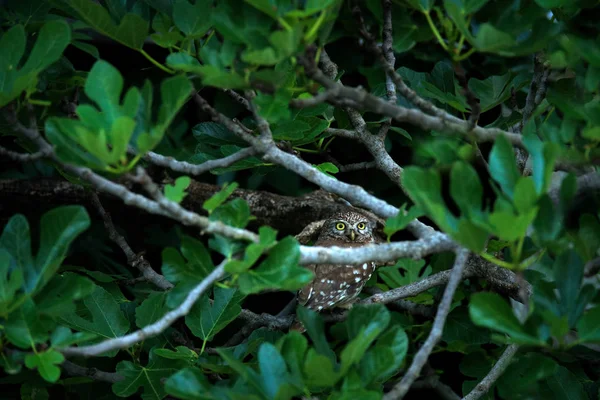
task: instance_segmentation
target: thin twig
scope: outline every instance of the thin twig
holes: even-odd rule
[[[174,286],[163,276],[155,271],[147,260],[143,256],[142,254],[136,254],[131,248],[123,236],[118,233],[113,223],[111,216],[106,211],[102,205],[98,196],[94,191],[91,195],[92,202],[102,217],[105,227],[109,234],[109,238],[121,248],[127,259],[128,264],[133,267],[138,269],[142,274],[144,279],[152,283],[159,288],[163,290],[169,290]]]
[[[325,76],[314,64],[310,57],[300,56],[298,61],[305,69],[307,75],[314,80],[324,86],[326,90],[335,90],[338,97],[342,98],[351,103],[353,107],[370,111],[390,117],[399,122],[407,122],[426,130],[432,130],[465,136],[472,136],[480,142],[493,141],[499,136],[504,136],[510,143],[523,147],[522,136],[496,128],[485,128],[478,126],[471,130],[467,121],[462,120],[434,107],[437,115],[430,115],[418,109],[408,109],[398,105],[394,105],[359,88],[353,88],[339,85]],[[423,104],[429,103],[419,97],[410,97],[424,108],[430,109]],[[393,73],[394,81],[397,86],[401,79],[393,69],[389,73]],[[398,89],[399,94],[404,94]],[[416,98],[422,100],[417,102]]]
[[[509,365],[512,359],[519,349],[518,345],[512,344],[514,345],[509,345],[493,367],[483,380],[475,386],[472,391],[463,398],[463,400],[476,400],[488,392],[494,384],[503,373]]]
[[[208,160],[200,164],[194,164],[183,161],[179,161],[171,157],[167,157],[153,152],[149,152],[142,157],[153,164],[171,169],[171,170],[189,175],[200,175],[217,168],[225,168],[239,161],[255,155],[256,153],[255,148],[249,147],[240,150],[228,156],[221,158],[212,160]]]
[[[250,111],[250,105],[249,103],[244,97],[233,90],[229,89],[224,89],[222,90],[232,98],[242,105],[248,110]]]
[[[422,380],[416,381],[410,388],[418,390],[425,389],[434,390],[438,394],[442,400],[460,400],[460,396],[459,396],[453,391],[451,387],[441,382],[437,375],[432,375]]]
[[[447,316],[448,316],[454,295],[457,288],[462,279],[462,273],[470,253],[465,249],[458,249],[456,253],[456,257],[449,280],[440,303],[429,335],[425,342],[415,355],[411,364],[406,373],[399,383],[394,386],[394,388],[384,395],[383,400],[391,400],[402,399],[409,390],[414,381],[417,379],[421,370],[435,346],[439,341],[442,335]]]
[[[20,153],[12,151],[0,146],[0,155],[17,162],[30,162],[45,158],[49,155],[48,151],[41,151],[34,153],[29,154],[25,153]]]
[[[339,168],[340,172],[347,172],[361,170],[365,170],[376,167],[376,162],[374,161],[370,161],[366,162],[362,162],[344,165],[343,165]]]

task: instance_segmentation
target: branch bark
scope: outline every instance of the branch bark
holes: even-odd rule
[[[414,381],[418,378],[420,372],[434,348],[441,338],[445,324],[455,292],[462,278],[462,273],[470,253],[465,249],[458,249],[456,252],[456,257],[449,280],[438,308],[432,328],[428,337],[425,342],[416,354],[411,364],[406,373],[399,383],[387,393],[383,397],[384,400],[391,400],[402,399],[409,390]]]

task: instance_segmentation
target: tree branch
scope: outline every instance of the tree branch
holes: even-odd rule
[[[202,281],[191,290],[182,304],[175,309],[167,313],[156,322],[132,333],[116,338],[108,339],[96,344],[92,345],[76,347],[69,347],[58,349],[66,356],[82,356],[86,357],[98,355],[113,350],[127,348],[148,338],[156,336],[163,332],[178,319],[188,314],[195,303],[200,297],[205,292],[210,288],[212,284],[224,276],[226,260],[224,260]]]
[[[360,186],[347,184],[342,182],[323,173],[304,161],[293,155],[280,150],[274,143],[271,138],[261,135],[260,138],[249,135],[244,132],[232,121],[214,109],[201,96],[197,94],[193,97],[200,107],[211,115],[213,120],[222,124],[255,147],[257,151],[263,154],[263,159],[280,165],[328,191],[336,194],[350,201],[356,206],[365,208],[384,218],[388,218],[397,215],[399,209],[370,194]],[[408,224],[408,229],[418,237],[422,237],[432,234],[444,235],[438,232],[416,220]]]
[[[200,164],[193,164],[188,162],[175,160],[174,158],[161,155],[153,152],[149,152],[144,155],[143,159],[150,162],[155,165],[171,169],[171,170],[189,175],[200,175],[214,169],[227,167],[239,161],[255,155],[256,151],[252,147],[248,147],[230,155],[219,159],[208,160]]]
[[[169,290],[174,286],[160,274],[155,271],[147,260],[140,254],[135,254],[123,236],[118,233],[113,223],[111,216],[107,213],[102,205],[98,196],[95,192],[92,192],[91,197],[93,202],[103,219],[105,227],[108,232],[110,239],[120,247],[125,255],[126,255],[128,264],[133,267],[138,269],[142,274],[144,279],[152,283],[159,288],[163,290]]]
[[[404,84],[393,68],[387,68],[385,72],[391,74],[397,87],[397,92],[406,96],[410,101],[435,115],[429,115],[420,110],[414,109],[409,109],[396,105],[391,104],[359,88],[353,88],[339,85],[327,77],[315,66],[310,57],[300,56],[298,60],[299,64],[304,66],[307,76],[324,86],[326,90],[336,94],[335,98],[342,98],[352,104],[353,108],[363,109],[390,117],[399,122],[407,122],[426,130],[433,130],[466,136],[472,136],[480,142],[494,141],[499,136],[504,136],[507,140],[515,145],[522,147],[523,143],[520,135],[509,132],[496,128],[485,128],[477,126],[471,130],[468,123],[443,111],[434,106],[429,107],[427,101],[417,96],[409,96],[414,92]],[[399,88],[406,88],[406,94]]]
[[[34,153],[29,154],[25,153],[20,153],[12,151],[0,146],[0,155],[17,162],[30,162],[45,158],[48,156],[48,151],[41,151]]]
[[[422,368],[425,364],[434,347],[440,340],[455,292],[462,279],[462,273],[470,253],[465,249],[457,249],[456,253],[456,257],[449,280],[438,308],[432,328],[428,337],[425,342],[416,354],[408,370],[400,382],[394,386],[394,388],[384,395],[383,400],[389,400],[402,399],[418,376]]]
[[[519,349],[518,345],[513,344],[508,346],[502,355],[491,370],[481,382],[475,386],[471,392],[462,399],[464,400],[476,400],[488,392],[509,365],[512,359]]]
[[[93,380],[102,382],[115,383],[124,380],[123,376],[117,373],[112,373],[101,371],[95,368],[82,367],[65,359],[61,365],[62,369],[72,376],[88,377]]]

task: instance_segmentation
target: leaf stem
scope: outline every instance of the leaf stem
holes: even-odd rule
[[[280,17],[279,16],[277,20],[281,26],[287,31],[290,32],[293,30],[291,26],[286,22],[284,18]]]
[[[52,105],[53,104],[49,101],[43,100],[38,100],[29,98],[28,101],[30,104],[35,105],[47,107]]]
[[[490,262],[501,267],[511,270],[514,268],[514,265],[505,261],[499,259],[490,254],[484,252],[480,254],[481,257]]]
[[[315,154],[318,154],[322,151],[318,150],[315,150],[307,149],[299,147],[293,147],[294,150],[301,152],[303,152]]]
[[[429,11],[423,11],[423,12],[430,27],[430,28],[440,44],[445,51],[448,51],[448,47],[441,36],[440,32],[439,32],[431,18]]]
[[[465,53],[454,58],[455,61],[462,61],[466,59],[476,51],[477,50],[473,47]]]
[[[139,52],[153,64],[160,69],[170,74],[174,74],[176,72],[172,70],[161,64],[153,58],[146,52],[142,49],[140,49]]]

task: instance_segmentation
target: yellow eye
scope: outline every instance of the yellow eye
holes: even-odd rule
[[[365,223],[364,223],[360,222],[362,223],[357,224],[357,228],[360,230],[364,230],[366,227]]]
[[[345,229],[345,224],[340,222],[338,222],[335,227],[336,227],[337,230],[341,231]]]

